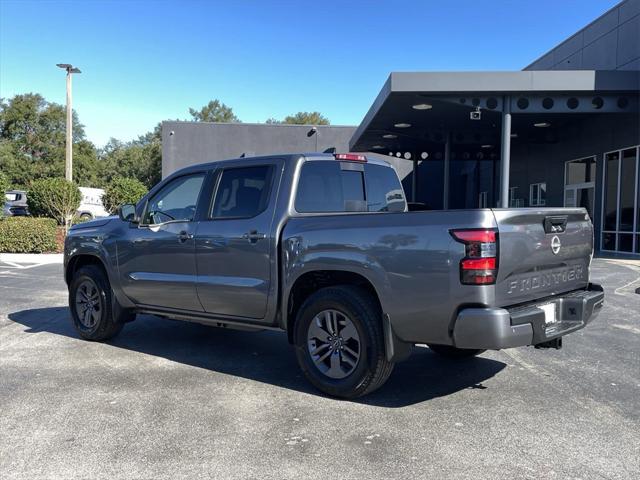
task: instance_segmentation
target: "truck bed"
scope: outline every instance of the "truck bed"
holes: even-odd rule
[[[402,341],[447,344],[452,342],[451,332],[457,313],[465,307],[509,307],[587,287],[593,237],[592,227],[585,209],[549,208],[528,208],[524,209],[483,209],[370,214],[341,214],[294,217],[289,219],[282,233],[284,291],[301,275],[314,269],[345,270],[364,277],[375,287],[384,313],[389,315],[395,333]],[[497,229],[497,258],[498,272],[495,285],[461,285],[459,265],[465,254],[465,246],[454,239],[450,232],[459,229]],[[560,243],[559,251],[554,254],[551,243],[555,236]]]

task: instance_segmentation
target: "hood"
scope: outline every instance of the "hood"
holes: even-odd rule
[[[104,217],[76,224],[71,227],[70,231],[74,231],[84,229],[100,227],[105,225],[118,217],[116,216],[112,216],[108,217]]]

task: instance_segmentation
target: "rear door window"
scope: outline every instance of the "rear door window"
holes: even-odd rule
[[[252,218],[266,209],[270,192],[272,165],[226,169],[222,172],[216,193],[212,211],[210,216],[215,219],[226,218]]]

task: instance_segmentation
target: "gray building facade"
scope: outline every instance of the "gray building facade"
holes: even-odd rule
[[[397,169],[409,198],[432,209],[493,207],[584,206],[589,212],[596,228],[596,249],[640,256],[640,0],[625,0],[519,72],[438,72],[392,73],[359,126],[303,126],[256,124],[215,124],[184,122],[163,123],[163,176],[189,164],[241,156],[325,150],[332,147],[339,151],[362,151],[385,156]]]

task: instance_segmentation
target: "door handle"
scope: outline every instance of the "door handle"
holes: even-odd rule
[[[243,233],[242,238],[247,240],[251,243],[255,243],[259,240],[264,239],[266,238],[266,234],[257,232],[257,230],[253,230],[244,234]]]
[[[181,231],[178,235],[178,240],[182,243],[186,242],[188,240],[193,239],[193,234],[191,234],[185,231]]]

